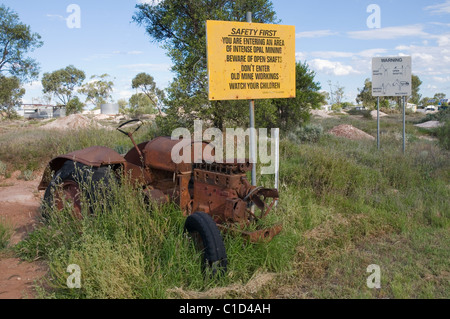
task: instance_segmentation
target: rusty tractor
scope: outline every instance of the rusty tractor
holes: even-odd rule
[[[69,199],[75,216],[81,218],[81,192],[80,179],[84,179],[76,173],[77,169],[83,169],[91,174],[94,183],[106,178],[111,174],[120,180],[125,174],[138,183],[149,200],[162,204],[173,201],[180,207],[182,214],[186,217],[185,228],[202,252],[204,266],[224,272],[227,266],[227,258],[221,233],[226,232],[241,235],[253,242],[270,240],[281,231],[281,225],[263,229],[247,231],[249,225],[265,217],[272,209],[278,197],[278,190],[252,186],[247,179],[247,172],[251,171],[252,165],[248,160],[242,161],[235,160],[224,163],[217,163],[204,158],[204,149],[211,146],[207,141],[197,142],[174,140],[169,137],[159,137],[137,145],[132,135],[144,124],[138,120],[131,120],[120,125],[117,130],[129,137],[134,146],[123,156],[108,147],[96,146],[59,156],[50,161],[39,186],[39,190],[45,190],[44,203],[62,209],[64,199]],[[182,162],[178,165],[171,159],[172,148],[179,143],[184,147],[195,147],[195,143],[201,143],[202,151],[202,158],[195,158],[195,152],[191,151],[192,161],[188,163]],[[137,129],[126,131],[125,126],[135,125],[138,121]]]

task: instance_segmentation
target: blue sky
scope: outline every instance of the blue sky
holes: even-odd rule
[[[431,96],[440,91],[450,96],[450,0],[377,0],[344,0],[340,1],[324,0],[307,1],[301,0],[273,0],[274,8],[282,24],[296,26],[296,55],[298,61],[307,62],[324,90],[330,91],[329,82],[345,87],[345,101],[354,102],[359,88],[363,87],[364,80],[371,77],[371,58],[376,56],[412,55],[413,71],[423,82],[420,93],[424,96]],[[30,25],[33,31],[41,35],[45,45],[31,54],[40,63],[41,74],[63,68],[71,64],[85,71],[88,77],[108,73],[115,82],[113,97],[116,101],[121,98],[129,98],[134,92],[131,87],[131,80],[138,72],[146,72],[152,75],[160,88],[165,88],[174,76],[170,71],[171,61],[157,43],[153,43],[143,28],[131,22],[136,3],[143,0],[39,0],[3,0],[2,3],[18,13],[22,22]],[[25,86],[27,91],[24,103],[36,102],[43,95],[40,79]],[[81,28],[69,28],[66,21],[73,11],[66,12],[70,4],[77,4],[81,10]],[[380,28],[370,28],[367,22],[373,11],[366,11],[371,3],[379,6]]]

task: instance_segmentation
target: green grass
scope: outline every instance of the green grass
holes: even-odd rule
[[[0,177],[1,177],[5,176],[7,172],[7,168],[6,164],[0,161]]]
[[[425,228],[405,234],[387,235],[377,238],[368,238],[343,253],[332,256],[328,265],[327,271],[320,279],[311,284],[311,298],[334,298],[338,296],[342,298],[394,298],[398,299],[411,298],[448,298],[449,290],[449,276],[448,261],[450,257],[450,253],[447,248],[450,243],[450,237],[447,230],[436,230],[432,228]],[[366,285],[366,279],[370,274],[366,272],[366,267],[372,264],[380,265],[381,272],[381,289],[370,290]]]
[[[417,140],[407,144],[407,153],[403,155],[396,140],[384,139],[382,151],[377,151],[375,143],[352,141],[326,136],[317,144],[303,144],[296,147],[287,141],[283,143],[281,152],[284,160],[281,165],[281,201],[286,222],[298,236],[295,272],[284,276],[284,286],[290,287],[288,296],[307,298],[446,298],[450,295],[449,274],[445,269],[449,269],[448,247],[449,241],[449,153],[432,144]],[[379,263],[385,273],[382,290],[371,290],[366,287],[365,280],[370,275],[365,272],[368,265]],[[370,133],[373,124],[366,120],[356,121],[351,119],[353,125]],[[324,127],[338,125],[342,121],[348,123],[349,119],[321,121]],[[285,289],[274,288],[272,296],[286,297]],[[389,243],[402,238],[405,244],[391,247]],[[425,279],[430,273],[437,277],[427,283]],[[386,245],[391,251],[381,251]],[[394,134],[393,126],[388,134]],[[366,258],[355,258],[360,255]]]
[[[124,154],[134,146],[129,138],[115,130],[110,130],[93,128],[76,130],[62,131],[53,130],[51,131],[28,127],[23,129],[12,129],[0,135],[0,160],[9,164],[10,170],[33,171],[43,168],[54,157],[81,149],[98,145],[112,148]],[[155,137],[156,132],[153,125],[147,124],[136,133],[135,138],[136,142],[139,143]]]
[[[183,232],[184,218],[176,206],[147,207],[141,194],[128,184],[116,185],[98,201],[94,216],[80,221],[72,219],[69,210],[54,212],[50,221],[40,226],[16,247],[17,254],[28,260],[41,259],[49,263],[50,273],[41,291],[42,297],[65,298],[168,298],[180,296],[172,290],[207,292],[212,288],[243,286],[260,273],[274,273],[276,278],[254,292],[237,289],[226,290],[220,297],[230,298],[450,298],[449,270],[450,154],[435,142],[418,138],[427,133],[415,128],[416,116],[408,117],[407,126],[408,139],[406,154],[401,153],[401,115],[391,115],[382,119],[381,150],[377,151],[376,142],[352,141],[323,134],[317,143],[295,143],[286,139],[281,142],[280,200],[268,223],[283,223],[283,232],[268,243],[249,244],[239,237],[224,235],[230,269],[225,277],[213,279],[204,277],[201,272],[200,256]],[[124,150],[130,143],[117,132],[95,131],[80,132],[76,137],[63,134],[59,136],[37,135],[37,143],[31,147],[37,162],[42,163],[51,155],[97,144]],[[376,136],[376,121],[348,116],[336,118],[314,120],[325,132],[338,124],[349,124]],[[66,285],[68,264],[78,264],[82,270],[82,289],[69,290]],[[1,147],[0,159],[10,165],[27,166],[27,159],[11,164],[26,152],[23,139],[31,138],[31,131],[20,133],[18,153],[6,159]],[[381,289],[369,289],[366,285],[367,267],[373,263],[381,266]],[[156,131],[150,127],[139,133],[138,142],[151,138]],[[273,176],[260,176],[257,182],[270,188],[273,184]],[[12,137],[6,133],[0,136],[0,143]],[[109,202],[107,210],[101,205]]]
[[[9,244],[9,242],[13,233],[13,229],[11,225],[9,223],[2,219],[0,219],[0,252],[1,252],[8,248]]]
[[[112,184],[107,195],[100,191],[93,209],[94,215],[90,216],[86,208],[83,214],[87,217],[80,221],[72,217],[69,209],[51,212],[51,218],[16,247],[16,251],[26,260],[42,259],[48,262],[50,270],[50,277],[46,284],[52,288],[41,297],[74,298],[167,298],[171,296],[169,289],[179,287],[188,290],[204,290],[215,286],[248,281],[258,269],[265,269],[269,271],[281,271],[290,258],[278,239],[268,244],[249,244],[240,238],[224,236],[230,264],[228,275],[221,278],[210,278],[202,274],[200,253],[195,250],[193,244],[184,232],[184,218],[176,207],[170,205],[163,207],[149,206],[145,203],[143,194],[127,184]],[[82,288],[78,290],[69,290],[66,285],[67,274],[65,270],[69,264],[78,264],[82,271]]]

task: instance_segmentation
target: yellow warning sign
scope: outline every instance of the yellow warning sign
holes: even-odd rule
[[[207,43],[209,96],[210,100],[262,99],[277,98],[295,98],[295,26],[219,21],[207,21]]]

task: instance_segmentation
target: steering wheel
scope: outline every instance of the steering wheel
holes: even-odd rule
[[[137,119],[133,119],[121,124],[117,129],[120,132],[127,136],[131,136],[132,135],[136,132],[142,127],[143,123],[141,120]],[[140,122],[140,125],[132,132],[126,132],[120,129],[124,126],[135,122]]]

